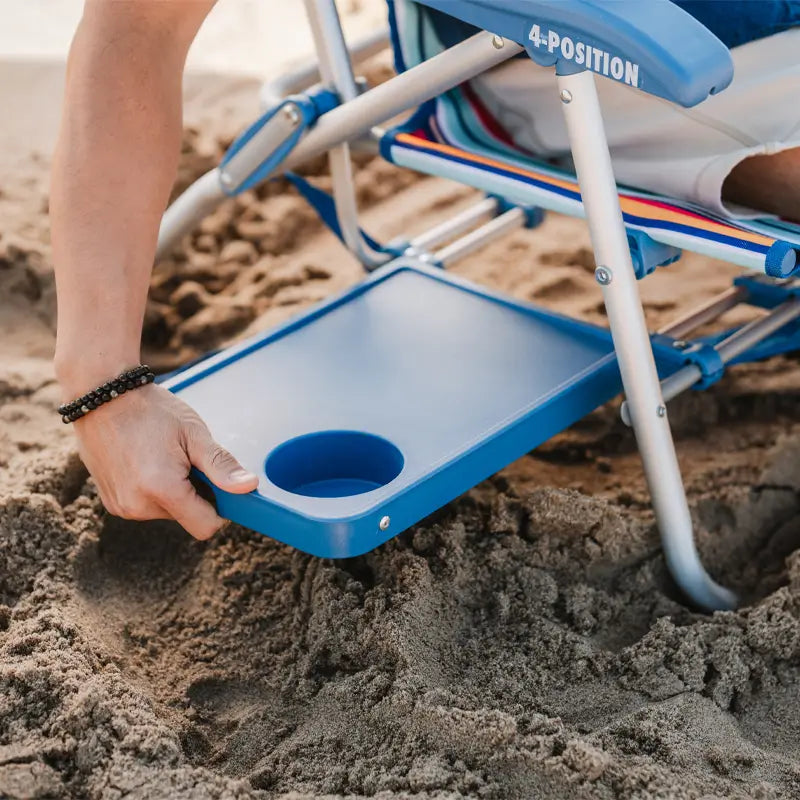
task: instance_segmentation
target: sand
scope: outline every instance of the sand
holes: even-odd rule
[[[47,157],[27,155],[5,169],[0,220],[0,798],[151,799],[314,798],[800,798],[800,368],[789,358],[737,369],[707,393],[685,396],[670,407],[702,553],[716,578],[740,589],[749,601],[739,612],[701,616],[687,607],[666,573],[634,445],[614,402],[366,557],[337,562],[315,559],[235,525],[203,545],[169,523],[128,523],[105,514],[77,456],[72,435],[53,411],[58,395],[50,367],[55,313],[45,211]],[[360,278],[357,266],[283,182],[226,203],[155,270],[145,336],[147,358],[165,370],[230,340],[269,326]],[[602,322],[602,310],[584,223],[551,215],[539,230],[518,232],[458,265],[458,274],[526,299]],[[361,160],[357,181],[367,228],[384,238],[428,225],[471,200],[472,192],[443,181],[405,174],[376,160]],[[727,286],[736,269],[703,258],[688,257],[641,286],[652,325]],[[210,166],[229,134],[206,121],[187,130],[179,186]],[[324,185],[324,163],[308,169]],[[253,84],[237,84],[237,91],[254,96]]]

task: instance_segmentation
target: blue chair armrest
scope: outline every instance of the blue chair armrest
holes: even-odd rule
[[[424,5],[523,45],[534,61],[545,66],[555,65],[559,74],[569,74],[587,69],[687,107],[693,106],[727,87],[733,77],[733,62],[728,48],[702,24],[670,0],[415,0]]]

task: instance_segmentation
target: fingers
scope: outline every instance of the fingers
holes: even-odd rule
[[[199,496],[187,478],[164,475],[158,482],[141,482],[127,487],[126,491],[119,493],[101,491],[101,498],[108,512],[125,519],[141,521],[162,519],[177,521],[186,531],[199,540],[205,540],[209,538],[226,523],[217,513],[213,506]]]
[[[225,491],[243,493],[256,489],[258,476],[246,472],[230,454],[214,442],[207,428],[192,410],[176,397],[160,387],[152,386],[132,394],[133,403],[123,401],[112,415],[100,415],[79,431],[81,455],[98,484],[101,498],[111,514],[134,520],[174,519],[197,539],[208,539],[225,524],[214,506],[199,495],[188,479],[192,464],[203,470],[211,482]]]
[[[206,540],[212,537],[219,529],[225,525],[226,521],[217,514],[213,506],[199,496],[187,478],[173,486],[162,490],[159,500],[164,509],[189,533],[198,540]]]
[[[187,454],[192,464],[201,470],[213,484],[225,491],[233,493],[248,493],[257,488],[258,478],[255,474],[247,471],[239,463],[230,453],[215,442],[206,428],[202,427],[197,429],[187,443]]]
[[[101,490],[100,496],[104,506],[110,514],[126,519],[140,521],[163,519],[172,519],[171,515],[155,501],[146,496],[132,492],[130,497],[125,495],[119,496],[115,493]]]

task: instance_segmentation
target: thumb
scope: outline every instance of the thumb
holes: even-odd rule
[[[213,484],[225,491],[239,494],[251,492],[258,487],[258,476],[244,469],[231,453],[215,442],[207,430],[201,435],[197,436],[190,440],[187,454],[192,464],[203,472]]]

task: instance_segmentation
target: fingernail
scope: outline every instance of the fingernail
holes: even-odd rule
[[[250,482],[257,477],[254,473],[249,472],[242,468],[239,468],[232,471],[229,475],[230,480],[235,483],[245,483]]]

